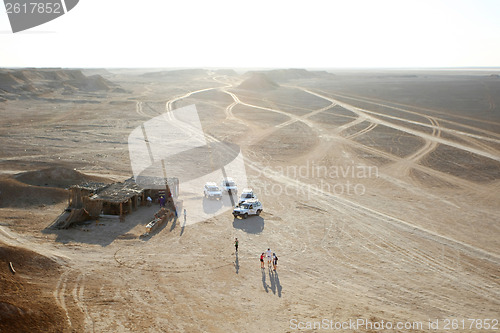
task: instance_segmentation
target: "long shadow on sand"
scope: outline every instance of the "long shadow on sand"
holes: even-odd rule
[[[234,228],[243,230],[244,231],[248,233],[256,234],[261,233],[264,229],[264,220],[262,217],[258,216],[253,216],[246,219],[244,219],[234,218],[233,225]]]
[[[270,284],[271,285],[267,284],[266,277],[266,268],[261,268],[262,277],[262,281],[263,287],[267,294],[268,293],[270,289],[274,294],[281,298],[282,294],[282,287],[279,279],[278,272],[273,270],[272,268],[268,268],[267,267]]]
[[[238,252],[236,252],[235,255],[235,261],[234,263],[236,274],[239,274],[239,270],[240,266],[239,265],[239,261]]]
[[[186,225],[186,217],[184,217],[183,222],[181,229],[180,236],[182,236],[184,232]]]
[[[274,295],[275,294],[277,293],[279,297],[281,297],[282,285],[281,287],[280,281],[278,276],[278,272],[271,269],[268,270],[269,274],[269,278],[271,283],[270,288]]]
[[[266,276],[265,269],[261,269],[262,273],[262,281],[264,289],[266,292],[267,294],[269,291],[268,286],[266,280]]]

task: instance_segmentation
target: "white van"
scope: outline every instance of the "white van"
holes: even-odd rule
[[[233,179],[234,178],[226,177],[228,178],[224,178],[221,182],[221,188],[223,192],[234,194],[232,195],[237,194],[238,190],[237,186]]]
[[[239,205],[234,208],[233,213],[232,213],[235,218],[239,216],[245,219],[250,215],[261,215],[259,214],[263,211],[263,207],[261,203],[261,202],[256,199],[251,199],[239,204]]]
[[[256,195],[255,194],[252,189],[248,188],[244,188],[242,192],[238,202],[239,203],[245,202],[245,201],[253,199],[257,199]]]
[[[204,187],[204,194],[205,198],[212,199],[221,199],[222,197],[222,193],[218,186],[217,186],[215,182],[207,182]]]

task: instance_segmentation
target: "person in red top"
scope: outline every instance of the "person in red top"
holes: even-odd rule
[[[264,253],[262,253],[260,257],[261,266],[262,270],[264,267]]]

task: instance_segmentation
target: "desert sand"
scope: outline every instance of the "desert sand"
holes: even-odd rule
[[[333,330],[351,332],[449,332],[482,332],[500,329],[500,89],[498,71],[331,71],[281,70],[240,73],[232,70],[24,70],[1,70],[0,81],[0,259],[0,332],[28,331],[59,332],[281,332]],[[196,105],[203,129],[212,142],[227,142],[241,147],[248,181],[265,207],[262,215],[236,220],[228,211],[195,224],[173,219],[149,237],[140,237],[159,205],[138,208],[122,222],[111,216],[60,231],[48,228],[68,205],[68,187],[86,181],[122,181],[132,176],[127,140],[131,130],[154,117],[190,104]],[[277,271],[260,268],[259,255],[269,248],[279,256]],[[201,203],[201,193],[184,193]],[[236,256],[233,243],[237,236],[240,250]],[[196,155],[186,157],[186,163],[195,163]]]

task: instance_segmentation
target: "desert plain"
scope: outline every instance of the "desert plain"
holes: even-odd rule
[[[285,332],[306,331],[385,332],[483,332],[500,330],[500,85],[499,70],[312,70],[290,69],[251,71],[223,69],[1,69],[0,78],[0,332]],[[148,120],[188,105],[196,105],[203,131],[211,143],[223,142],[239,147],[244,158],[247,179],[265,208],[262,214],[243,220],[233,218],[230,210],[193,223],[188,209],[186,223],[180,215],[146,238],[145,227],[159,207],[139,207],[122,222],[110,216],[58,230],[50,227],[68,205],[68,187],[87,181],[120,182],[133,176],[127,139],[132,130]],[[269,248],[279,256],[277,269],[260,268],[259,255]],[[180,192],[194,204],[203,202],[203,190],[187,193],[180,183]],[[195,151],[182,157],[186,166],[200,163]],[[236,255],[233,243],[237,236],[240,245]]]

